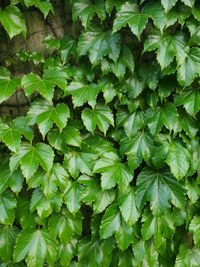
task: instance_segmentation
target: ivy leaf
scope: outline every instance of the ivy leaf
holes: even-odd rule
[[[147,133],[144,131],[138,131],[137,134],[133,135],[130,139],[127,139],[127,137],[122,138],[120,141],[120,147],[122,154],[126,154],[128,158],[129,164],[133,170],[138,167],[141,163],[143,159],[146,161],[148,161],[149,157],[150,157],[153,145],[153,141],[151,136]]]
[[[143,221],[142,227],[141,234],[142,232],[142,237],[144,240],[148,240],[153,237],[154,239],[155,244],[155,248],[157,249],[163,245],[163,244],[166,240],[166,238],[172,239],[174,235],[175,230],[174,223],[169,213],[164,214],[163,216],[157,217],[152,216],[151,212],[145,211],[142,218],[142,223]]]
[[[197,89],[193,88],[190,90],[184,91],[176,97],[175,103],[177,107],[178,106],[183,105],[186,110],[190,115],[194,117],[200,110],[200,91]]]
[[[170,10],[173,9],[171,8],[175,6],[177,1],[175,0],[161,0],[161,4],[162,4],[164,8],[166,13]]]
[[[197,47],[191,47],[189,51],[187,56],[184,61],[180,66],[177,73],[177,78],[180,85],[185,86],[189,86],[198,75],[199,77],[200,65],[200,49]]]
[[[199,216],[195,216],[190,223],[189,228],[190,232],[194,233],[193,234],[193,237],[195,245],[199,247],[200,245],[200,237],[199,239],[200,228],[199,224],[200,222],[200,218]]]
[[[123,219],[119,229],[116,233],[115,236],[117,243],[118,248],[122,250],[123,251],[127,249],[130,245],[132,242],[133,244],[134,238],[133,227],[131,226],[127,226]]]
[[[174,141],[169,143],[169,152],[165,161],[170,167],[172,174],[179,180],[183,178],[186,174],[190,166],[190,155],[187,149],[178,142],[177,142]]]
[[[113,115],[109,107],[98,104],[93,110],[86,108],[82,111],[82,119],[85,126],[87,130],[93,134],[94,134],[94,131],[98,125],[99,130],[102,131],[105,136],[110,124],[111,125],[114,126],[114,120]]]
[[[131,30],[138,38],[139,39],[141,34],[145,28],[148,18],[147,14],[140,12],[138,7],[136,4],[132,4],[127,2],[128,3],[123,4],[120,9],[117,13],[117,15],[114,21],[113,30],[115,32],[119,30],[123,27],[126,27],[127,23],[128,24]]]
[[[149,36],[149,37],[144,44],[144,52],[147,51],[152,51],[156,50],[157,54],[157,60],[161,67],[163,69],[167,67],[173,60],[175,56],[177,61],[179,65],[183,64],[184,60],[185,59],[187,55],[184,49],[186,47],[186,43],[184,34],[179,32],[173,35],[166,33],[165,32],[162,36],[159,32],[155,32],[155,33]]]
[[[20,34],[21,32],[24,36],[25,35],[27,30],[26,27],[24,17],[20,10],[15,6],[11,5],[8,5],[3,11],[1,8],[0,13],[0,21],[1,23],[4,27],[8,34],[10,38],[12,38],[16,35]]]
[[[0,228],[0,257],[6,262],[8,262],[12,259],[13,251],[16,239],[19,232],[19,230],[14,226],[5,226],[1,225]]]
[[[95,163],[94,167],[93,172],[97,173],[101,173],[101,185],[103,190],[108,189],[112,189],[110,188],[114,187],[117,183],[121,192],[124,192],[127,188],[130,182],[133,178],[132,174],[126,166],[120,162],[119,158],[114,154],[115,155],[110,155],[110,157],[108,158],[104,158],[100,159]]]
[[[133,190],[129,190],[129,191],[120,197],[119,202],[119,207],[123,218],[127,224],[128,225],[134,225],[137,221],[139,218],[140,214],[136,206],[135,199],[135,194]]]
[[[32,130],[28,125],[28,124],[27,120],[23,117],[17,117],[16,119],[12,121],[10,126],[4,123],[0,123],[0,140],[1,140],[7,145],[10,150],[16,152],[18,148],[19,150],[22,135],[23,135],[30,141],[32,141],[33,135]]]
[[[63,244],[67,244],[72,238],[74,234],[81,235],[82,231],[82,220],[80,213],[78,213],[74,216],[68,212],[64,215],[66,216],[62,216],[57,214],[53,214],[50,218],[48,224],[49,231],[52,237],[55,238],[58,236]]]
[[[28,177],[26,180],[29,186],[30,187],[32,188],[40,186],[46,198],[51,198],[56,195],[59,187],[63,191],[67,188],[68,184],[68,178],[69,176],[66,170],[59,163],[55,163],[50,171],[51,172],[47,172],[39,170],[32,178]]]
[[[100,231],[100,235],[101,239],[104,239],[110,237],[118,231],[119,231],[121,223],[121,219],[119,211],[117,206],[116,205],[112,205],[108,207],[105,213],[101,222]]]
[[[91,28],[87,31],[83,32],[80,36],[78,44],[77,51],[79,57],[84,55],[89,54],[89,58],[92,64],[93,65],[97,65],[107,54],[114,62],[118,59],[120,52],[120,35],[116,33],[114,34],[110,31],[105,32],[97,28]]]
[[[52,11],[53,13],[53,8],[52,4],[48,1],[34,0],[24,0],[24,2],[27,7],[34,6],[37,8],[43,13],[44,17],[45,18],[46,18],[49,12]]]
[[[33,92],[38,91],[43,97],[49,101],[51,101],[53,97],[54,89],[55,86],[57,86],[63,90],[64,92],[66,89],[66,79],[67,77],[65,72],[58,69],[50,69],[45,71],[42,78],[36,74],[32,73],[25,75],[22,79],[21,83],[24,88],[27,95],[27,96],[31,96]]]
[[[0,196],[0,215],[1,213],[0,219],[0,223],[7,225],[12,224],[14,220],[15,216],[15,212],[14,210],[16,207],[17,202],[14,196],[11,192],[7,191],[5,192],[3,192]]]
[[[83,174],[91,175],[92,174],[92,170],[96,159],[97,159],[97,155],[90,150],[87,150],[89,149],[83,151],[77,150],[72,150],[70,149],[66,151],[64,161],[64,166],[69,172],[71,176],[75,179],[79,176],[80,172]]]
[[[54,263],[56,259],[57,250],[57,246],[55,240],[52,240],[48,232],[44,229],[33,229],[29,228],[31,229],[23,230],[21,231],[17,239],[13,257],[15,262],[19,262],[25,259],[27,264],[27,266],[32,267],[42,266],[44,263],[45,259],[46,259],[49,265]]]
[[[177,114],[175,106],[171,103],[167,103],[161,107],[157,107],[156,109],[151,109],[151,108],[146,111],[146,123],[148,124],[150,131],[152,135],[157,135],[161,130],[163,125],[168,129],[171,131],[175,129],[173,128],[176,127],[177,117],[178,119]]]
[[[21,79],[16,77],[12,78],[10,76],[10,72],[5,68],[1,67],[0,70],[0,103],[1,103],[6,100],[9,99],[16,90],[20,85],[21,81],[19,80]]]
[[[77,241],[78,243],[77,239],[73,239],[68,243],[62,244],[60,247],[59,254],[60,252],[60,262],[62,266],[69,265],[72,259],[76,254],[77,246]]]
[[[179,252],[179,253],[176,258],[175,267],[186,267],[191,266],[198,267],[200,263],[200,249],[198,248],[191,248],[191,249],[184,245],[180,245]]]
[[[54,153],[52,149],[49,145],[42,143],[38,143],[34,146],[31,145],[31,144],[23,142],[20,148],[10,159],[10,166],[11,172],[12,172],[17,169],[20,164],[21,166],[22,172],[25,177],[28,178],[32,177],[38,168],[39,164],[44,170],[49,171],[52,167],[53,165]]]
[[[80,208],[81,196],[82,187],[79,183],[73,182],[72,182],[70,187],[66,193],[65,200],[68,209],[74,216],[77,213]]]
[[[80,1],[76,1],[73,5],[73,9],[72,11],[73,17],[73,21],[75,21],[79,18],[78,17],[81,19],[83,27],[86,28],[88,27],[90,22],[96,13],[100,19],[103,20],[105,19],[105,12],[104,1],[100,0],[101,1],[97,0],[93,2],[89,0],[78,0]]]
[[[144,168],[140,173],[137,179],[136,199],[136,204],[138,208],[142,208],[146,201],[150,201],[150,206],[152,211],[154,215],[160,215],[165,213],[170,207],[169,201],[177,207],[184,209],[185,201],[184,190],[181,184],[176,181],[170,172],[164,170],[161,172],[156,172],[148,168]]]
[[[70,118],[70,113],[69,109],[67,105],[63,103],[58,104],[54,107],[52,104],[45,100],[39,100],[41,101],[34,102],[31,106],[27,114],[31,125],[38,123],[39,129],[43,137],[43,139],[54,123],[59,127],[60,131],[66,126],[69,116]]]
[[[96,104],[96,100],[97,96],[100,91],[101,88],[96,84],[95,83],[85,84],[82,82],[77,82],[73,81],[69,84],[67,88],[67,92],[69,92],[72,96],[74,107],[74,108],[82,106],[87,102],[92,108],[94,108]]]

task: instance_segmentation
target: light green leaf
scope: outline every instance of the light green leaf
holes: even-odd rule
[[[0,215],[1,213],[0,219],[0,223],[7,225],[12,224],[14,220],[15,216],[15,210],[17,202],[14,196],[11,192],[7,191],[4,191],[0,196]]]
[[[39,127],[39,129],[44,139],[47,133],[53,125],[53,123],[55,123],[61,131],[66,125],[69,117],[70,117],[70,113],[69,109],[67,105],[63,103],[58,104],[54,107],[52,104],[45,100],[39,100],[41,101],[34,102],[31,106],[27,114],[28,116],[29,124],[33,125],[33,124],[37,123]]]
[[[45,19],[46,17],[51,10],[53,13],[53,7],[51,3],[47,0],[43,1],[39,0],[24,0],[24,2],[27,7],[34,6],[40,10],[44,15]]]
[[[195,267],[199,267],[200,263],[200,249],[198,248],[190,248],[185,245],[180,245],[179,249],[179,253],[176,258],[175,267],[186,267],[190,266]]]
[[[113,187],[117,184],[118,184],[120,191],[123,192],[127,189],[127,187],[133,178],[132,174],[125,164],[122,164],[117,156],[114,154],[108,158],[104,158],[100,159],[95,163],[93,172],[96,173],[101,173],[101,186],[103,190],[107,189],[111,189]]]
[[[148,240],[153,237],[154,239],[155,248],[157,249],[163,245],[166,241],[166,238],[172,239],[174,235],[175,231],[175,228],[173,220],[170,214],[171,213],[167,213],[162,216],[158,217],[154,217],[149,211],[145,211],[142,217],[142,222],[143,222],[141,231],[143,240]]]
[[[133,244],[134,238],[133,227],[131,226],[127,226],[125,222],[124,223],[123,219],[119,229],[116,233],[115,236],[117,243],[118,248],[122,250],[123,251],[127,249],[130,245],[132,242]]]
[[[177,73],[177,78],[180,85],[184,86],[188,86],[192,83],[195,78],[199,76],[200,66],[200,48],[196,47],[191,47],[186,58],[185,58],[183,63],[180,66]]]
[[[161,4],[162,4],[165,10],[165,12],[167,12],[172,9],[172,7],[176,5],[177,0],[161,0]]]
[[[143,131],[138,131],[137,134],[133,135],[129,140],[127,137],[123,137],[120,141],[120,148],[122,153],[127,155],[129,163],[129,164],[133,170],[139,166],[143,160],[148,161],[149,158],[151,154],[153,143],[152,137],[147,132]]]
[[[13,252],[15,241],[19,232],[18,228],[14,226],[5,226],[1,225],[0,228],[0,257],[6,262],[7,262],[12,259]]]
[[[63,90],[64,92],[66,89],[66,79],[67,77],[65,72],[58,69],[50,69],[45,71],[42,78],[36,74],[32,73],[26,74],[22,79],[21,83],[24,88],[27,95],[27,96],[31,96],[35,91],[37,91],[45,98],[49,101],[51,101],[53,97],[54,89],[55,86],[57,86]]]
[[[150,206],[152,211],[154,215],[160,215],[165,213],[170,207],[170,202],[177,207],[184,209],[185,201],[184,190],[181,184],[176,181],[169,171],[164,170],[161,172],[151,170],[151,169],[146,168],[142,170],[137,178],[137,186],[135,196],[136,200],[136,204],[138,208],[142,208],[146,201],[150,201]]]
[[[13,78],[10,77],[10,72],[5,68],[1,67],[0,70],[0,103],[1,103],[6,100],[9,99],[16,90],[20,85],[20,78],[15,77]]]
[[[82,119],[85,126],[87,130],[94,134],[94,132],[97,126],[98,126],[99,130],[102,131],[105,136],[110,124],[111,125],[114,126],[114,120],[113,115],[109,107],[98,104],[93,110],[86,108],[82,111]]]
[[[17,239],[15,248],[14,253],[14,258],[15,262],[20,262],[25,259],[28,267],[38,267],[43,265],[45,260],[46,259],[49,264],[53,264],[56,259],[57,249],[56,241],[51,238],[48,232],[44,229],[28,229],[26,230],[22,230],[19,235]]]
[[[175,56],[177,61],[177,62],[180,67],[183,63],[187,55],[185,51],[186,43],[184,34],[181,32],[175,33],[177,34],[171,35],[165,32],[162,36],[158,31],[153,34],[149,36],[149,37],[144,44],[144,52],[148,51],[152,51],[156,50],[157,54],[157,60],[159,63],[162,69],[166,68],[173,60]]]
[[[66,192],[65,201],[68,209],[73,215],[77,213],[80,208],[81,194],[81,185],[79,184],[80,183],[72,182],[70,187],[68,191]]]
[[[72,98],[75,109],[77,107],[83,106],[86,102],[93,108],[95,107],[96,101],[97,96],[100,91],[101,88],[96,84],[95,83],[87,84],[86,84],[82,82],[77,82],[73,81],[69,84],[67,88],[67,92],[72,95]]]
[[[7,145],[10,150],[15,152],[19,149],[22,135],[23,135],[30,141],[32,141],[33,135],[32,130],[28,125],[28,120],[23,117],[17,117],[16,119],[12,121],[10,125],[8,125],[4,123],[0,123],[0,140],[1,140]]]
[[[17,7],[12,5],[8,5],[3,11],[1,8],[0,13],[0,21],[2,25],[3,25],[8,34],[10,38],[12,38],[16,35],[20,34],[21,32],[24,36],[25,35],[27,30],[26,27],[24,18],[23,14]]]
[[[187,149],[182,145],[178,142],[177,142],[174,141],[169,143],[169,152],[165,161],[170,167],[172,174],[179,180],[183,178],[187,173],[188,170],[190,166],[190,155]]]
[[[121,223],[121,219],[119,211],[117,206],[116,205],[112,205],[108,207],[105,213],[101,222],[100,231],[100,235],[101,239],[105,239],[111,236],[117,232],[118,231],[119,231]]]
[[[100,19],[103,20],[105,19],[105,10],[104,1],[100,0],[90,1],[92,0],[78,0],[73,4],[73,8],[72,12],[73,16],[72,16],[74,21],[75,21],[79,18],[78,17],[81,19],[83,27],[86,28],[88,27],[90,22],[96,13]]]
[[[117,13],[117,15],[114,21],[113,30],[115,32],[119,30],[123,27],[126,27],[127,23],[131,30],[138,38],[139,39],[141,34],[145,28],[148,20],[148,15],[139,11],[139,7],[135,4],[133,4],[126,2],[128,3],[123,4],[120,9]]]
[[[53,165],[54,153],[52,149],[49,145],[42,143],[38,143],[34,146],[31,145],[31,144],[23,142],[20,148],[10,159],[10,166],[11,172],[12,172],[17,169],[20,164],[21,166],[22,172],[25,177],[28,178],[32,177],[38,168],[39,164],[44,170],[49,171],[52,167]]]
[[[134,225],[137,221],[139,218],[140,214],[136,206],[135,199],[135,194],[133,190],[129,190],[129,192],[122,195],[120,199],[119,200],[119,207],[123,218],[128,225]]]
[[[146,115],[145,118],[149,128],[152,135],[157,135],[161,130],[163,126],[164,125],[171,133],[171,131],[176,129],[176,123],[178,118],[177,113],[175,106],[171,103],[167,103],[161,107],[156,107],[158,108],[154,109],[151,108],[146,111]]]
[[[191,90],[184,91],[176,97],[175,103],[177,107],[178,106],[183,105],[188,113],[192,116],[194,117],[200,110],[200,91],[197,89],[192,88]]]
[[[194,233],[193,234],[193,237],[195,245],[199,247],[200,245],[200,218],[199,216],[195,216],[190,223],[189,228],[190,232]]]
[[[84,32],[80,35],[77,51],[79,57],[88,54],[92,65],[97,65],[107,54],[114,62],[118,59],[120,52],[120,35],[116,33],[114,34],[110,31],[105,32],[97,28],[91,28]]]

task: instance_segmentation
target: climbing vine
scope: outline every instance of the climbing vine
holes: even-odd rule
[[[26,68],[28,63],[32,70],[16,75],[13,71],[14,65],[10,65],[5,59],[0,68],[0,105],[6,105],[13,94],[25,94],[27,109],[23,114],[1,114],[0,127],[0,263],[2,267],[82,266],[93,267],[155,266],[200,267],[200,148],[199,144],[200,78],[200,3],[194,0],[162,0],[158,1],[144,0],[68,0],[67,4],[69,8],[66,35],[61,37],[47,35],[44,39],[45,52],[21,50],[16,54],[17,62]],[[41,14],[45,22],[55,9],[55,1],[39,0],[11,0],[10,2],[4,1],[0,9],[0,31],[7,34],[11,41],[21,36],[26,40],[27,32],[25,10],[34,9]]]

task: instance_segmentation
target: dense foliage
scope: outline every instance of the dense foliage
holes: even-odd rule
[[[24,64],[30,61],[37,71],[15,77],[6,65],[0,67],[0,102],[7,100],[19,88],[23,89],[30,102],[27,114],[14,118],[2,117],[0,124],[0,266],[5,267],[76,266],[99,267],[163,266],[190,267],[200,267],[200,149],[199,144],[200,78],[200,8],[199,1],[191,0],[163,0],[159,1],[141,0],[72,0],[68,3],[72,11],[72,20],[77,30],[73,36],[67,35],[60,39],[48,37],[44,40],[50,56],[20,51],[17,58]],[[1,31],[6,31],[11,39],[22,33],[26,39],[26,24],[22,9],[23,6],[40,9],[45,19],[54,9],[54,4],[46,0],[12,0],[7,6],[0,10]]]

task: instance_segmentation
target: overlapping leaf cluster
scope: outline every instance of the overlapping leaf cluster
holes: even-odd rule
[[[200,266],[200,217],[199,213],[200,181],[199,116],[200,106],[200,6],[198,1],[192,0],[171,1],[167,0],[156,1],[96,0],[71,0],[72,19],[77,28],[76,38],[68,35],[61,39],[46,38],[45,42],[47,47],[55,51],[53,55],[45,58],[41,55],[28,53],[20,54],[19,58],[40,66],[43,74],[29,73],[20,78],[13,77],[8,69],[0,67],[0,102],[7,100],[20,86],[31,100],[36,93],[37,99],[31,103],[27,114],[12,120],[2,118],[0,125],[1,153],[0,182],[0,266],[38,267],[43,266],[85,266],[89,267],[124,266],[162,266],[191,267]],[[54,6],[48,1],[27,1],[11,1],[10,5],[0,12],[0,21],[11,38],[17,34],[26,32],[25,22],[19,3],[38,8],[46,15]]]

